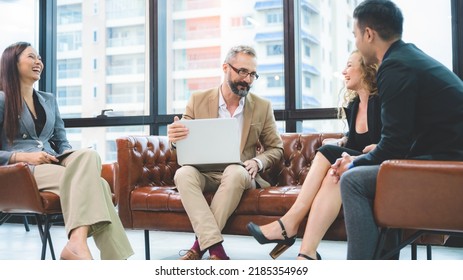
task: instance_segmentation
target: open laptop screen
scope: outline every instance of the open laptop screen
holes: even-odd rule
[[[186,139],[181,140],[176,143],[177,155],[177,160],[180,165],[192,165],[202,171],[222,171],[230,164],[242,164],[240,158],[240,134],[238,122],[237,118],[215,118],[213,119],[180,120],[189,130],[189,134]]]

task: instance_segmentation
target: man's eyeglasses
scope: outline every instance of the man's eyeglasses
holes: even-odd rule
[[[248,70],[244,69],[238,69],[231,65],[232,64],[227,63],[238,75],[244,78],[245,78],[249,75],[252,79],[256,79],[256,81],[259,77],[259,75],[255,72],[249,72]]]

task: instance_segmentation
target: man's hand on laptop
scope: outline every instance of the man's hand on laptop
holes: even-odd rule
[[[174,118],[174,122],[168,126],[167,132],[168,136],[169,142],[175,145],[176,142],[185,138],[186,138],[189,132],[187,128],[182,124],[178,122],[180,120],[179,119],[176,115]]]
[[[258,162],[253,159],[252,159],[244,162],[245,168],[249,173],[250,174],[252,179],[254,179],[256,176],[259,170]]]

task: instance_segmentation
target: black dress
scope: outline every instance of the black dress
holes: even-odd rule
[[[319,148],[318,151],[324,155],[332,165],[335,163],[336,159],[340,158],[342,153],[345,152],[352,156],[357,156],[361,154],[363,149],[367,146],[371,144],[369,138],[369,131],[362,134],[358,134],[354,129],[354,133],[350,133],[348,137],[355,137],[356,139],[355,143],[355,147],[350,148],[327,144]]]
[[[341,147],[334,145],[324,145],[317,150],[322,153],[328,160],[331,164],[335,163],[336,159],[340,158],[342,153],[346,151],[349,155],[356,156],[361,155],[364,148],[371,144],[376,144],[379,142],[381,133],[380,104],[378,95],[374,95],[369,98],[368,104],[367,115],[368,131],[364,133],[358,134],[355,129],[356,116],[358,111],[358,107],[360,101],[358,97],[351,102],[345,110],[347,119],[349,126],[348,140],[345,147]]]

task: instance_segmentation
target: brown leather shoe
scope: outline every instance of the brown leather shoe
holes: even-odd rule
[[[223,259],[218,257],[219,256],[214,255],[210,255],[207,259],[208,260],[230,260],[230,259],[227,255],[227,257]]]
[[[198,252],[194,250],[191,249],[187,251],[179,260],[201,260],[201,258]]]

